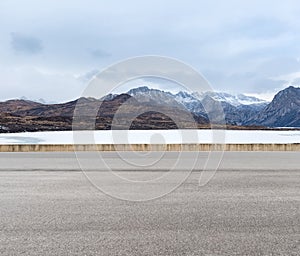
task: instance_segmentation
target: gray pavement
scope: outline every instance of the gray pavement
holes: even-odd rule
[[[145,202],[132,202],[115,199],[102,193],[93,186],[80,171],[73,155],[64,153],[24,154],[0,154],[0,255],[299,255],[300,249],[300,184],[299,153],[232,153],[225,155],[221,168],[205,186],[199,187],[199,172],[195,172],[176,190],[161,198]],[[154,172],[148,171],[132,172],[125,169],[117,173],[128,177],[133,175],[138,178],[149,177],[149,173],[155,175],[165,173],[157,168]],[[117,166],[121,162],[111,153],[104,156]],[[172,163],[175,155],[169,154],[166,158],[164,165]],[[145,185],[144,190],[150,190],[154,187]],[[128,159],[135,158],[132,154],[128,154]],[[121,184],[116,183],[112,185],[117,187]],[[107,178],[106,183],[112,182]],[[159,167],[164,170],[166,166]]]
[[[140,167],[145,163],[145,170],[166,170],[173,166],[178,156],[178,152],[139,152],[136,154],[129,152],[104,152],[100,153],[90,152],[79,152],[79,158],[87,164],[85,166],[87,170],[98,170],[105,169],[105,164],[109,165],[113,170],[140,170],[144,168]],[[219,170],[300,170],[300,152],[225,152],[220,163]],[[0,153],[0,171],[4,171],[11,170],[15,171],[22,170],[46,170],[53,171],[62,170],[67,171],[81,170],[74,152],[45,152],[43,153],[33,152],[31,153]],[[199,152],[198,159],[195,166],[195,170],[202,170],[209,154],[208,152]],[[196,156],[194,152],[182,152],[180,158],[188,164]],[[100,155],[105,162],[102,166],[97,160],[97,166],[94,161],[99,159]],[[218,160],[222,153],[216,152],[215,160]],[[151,165],[152,162],[156,162],[156,160],[160,160],[155,165]]]

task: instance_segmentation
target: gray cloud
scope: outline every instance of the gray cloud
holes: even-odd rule
[[[90,50],[90,53],[93,57],[98,58],[104,58],[109,57],[112,55],[110,54],[109,53],[104,51],[100,49],[92,49],[94,50]]]
[[[27,35],[25,35],[17,33],[11,33],[11,45],[15,52],[20,53],[32,54],[36,54],[41,52],[43,48],[42,41],[39,39],[35,37]]]
[[[77,77],[78,80],[83,82],[85,83],[89,81],[99,73],[99,70],[95,69],[92,70],[87,72],[83,74],[81,74],[78,76]]]

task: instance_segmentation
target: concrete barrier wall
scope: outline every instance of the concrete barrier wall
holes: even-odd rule
[[[300,143],[296,143],[294,144],[99,144],[95,145],[91,144],[74,145],[70,144],[60,144],[52,145],[34,144],[30,145],[22,144],[0,145],[0,152],[48,152],[71,151],[213,151],[259,151],[300,151]]]

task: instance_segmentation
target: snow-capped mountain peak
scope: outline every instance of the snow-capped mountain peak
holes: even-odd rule
[[[255,97],[242,94],[236,94],[236,95],[224,92],[214,92],[210,91],[206,92],[197,92],[191,93],[184,91],[179,91],[178,93],[174,94],[157,89],[152,89],[146,86],[140,86],[142,87],[133,88],[126,93],[132,96],[146,97],[158,100],[166,100],[172,98],[186,107],[193,112],[197,109],[196,112],[200,111],[199,105],[202,109],[201,102],[204,98],[209,97],[215,101],[227,103],[235,107],[246,105],[265,105],[269,102]]]
[[[178,93],[174,95],[176,100],[179,102],[183,103],[184,102],[199,102],[199,99],[198,99],[191,94],[188,94],[190,93],[183,91],[182,91],[178,92]]]
[[[243,105],[254,105],[267,104],[268,102],[264,100],[252,96],[248,96],[243,94],[239,94],[235,95],[224,92],[214,92],[210,91],[206,92],[195,92],[191,93],[184,91],[179,91],[178,93],[174,94],[157,89],[152,89],[146,86],[140,86],[142,87],[133,88],[126,93],[132,96],[142,95],[154,97],[160,97],[163,95],[170,97],[174,97],[176,101],[184,105],[189,104],[199,104],[205,97],[209,97],[216,101],[221,102],[225,102],[235,107]]]
[[[199,93],[197,92],[192,95],[194,95],[201,100],[207,96],[208,96],[217,101],[221,102],[225,102],[230,104],[231,105],[236,107],[242,105],[262,104],[264,104],[268,103],[267,101],[260,99],[257,98],[252,96],[248,96],[243,94],[239,94],[235,95],[224,92],[205,92]]]

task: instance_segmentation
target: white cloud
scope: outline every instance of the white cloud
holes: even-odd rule
[[[56,101],[60,102],[65,101],[72,99],[78,98],[81,94],[83,89],[83,84],[74,78],[72,73],[61,73],[54,71],[38,68],[19,67],[17,68],[7,68],[5,69],[1,68],[0,71],[3,74],[1,79],[1,83],[8,86],[2,86],[1,95],[2,99],[5,100],[15,98],[20,98],[24,96],[29,99],[35,99],[42,98],[49,102]]]
[[[245,93],[245,95],[250,96],[256,97],[256,98],[265,100],[270,102],[270,100],[271,102],[277,92],[266,92],[264,93]]]
[[[300,78],[300,72],[294,72],[292,73],[286,74],[277,76],[272,78],[272,79],[277,80],[283,80],[287,82],[287,84],[292,84],[295,80]]]

